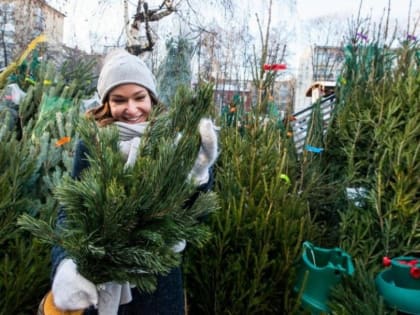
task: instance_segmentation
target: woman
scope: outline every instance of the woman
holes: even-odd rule
[[[128,284],[120,284],[112,282],[104,284],[95,284],[78,273],[77,266],[73,260],[67,257],[65,251],[57,246],[53,251],[53,273],[52,294],[55,306],[62,310],[74,310],[85,309],[84,314],[114,315],[119,314],[141,314],[145,315],[162,314],[184,314],[184,301],[181,268],[175,268],[167,275],[158,277],[158,283],[156,291],[151,294],[143,294]],[[100,126],[116,124],[120,132],[120,150],[127,158],[127,164],[134,164],[140,139],[147,127],[149,118],[152,108],[158,104],[155,79],[151,72],[139,58],[123,50],[114,50],[105,59],[104,64],[99,76],[97,88],[101,101],[101,106],[88,112],[88,115],[92,115]],[[206,149],[201,149],[195,165],[190,175],[197,184],[199,190],[206,191],[210,189],[212,178],[210,170],[217,157],[217,137],[213,123],[208,119],[202,119],[199,128],[203,147],[205,142]],[[82,170],[89,166],[86,156],[86,148],[80,141],[76,148],[72,174],[73,178],[79,179]],[[172,249],[177,252],[181,252],[185,247],[185,242],[181,242]],[[65,214],[62,210],[58,218],[59,223],[65,220]]]

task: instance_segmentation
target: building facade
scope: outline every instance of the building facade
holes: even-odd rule
[[[299,67],[298,84],[295,99],[295,111],[299,111],[311,105],[314,101],[313,93],[307,93],[309,88],[319,86],[327,87],[334,86],[341,71],[344,63],[344,52],[342,47],[336,46],[324,46],[316,45],[316,46],[309,48],[301,55],[301,59],[299,61]]]
[[[53,45],[62,43],[63,39],[64,18],[65,14],[52,6],[46,0],[0,0],[0,68],[7,66],[11,62],[25,49],[32,39],[42,33],[46,35],[48,42]]]

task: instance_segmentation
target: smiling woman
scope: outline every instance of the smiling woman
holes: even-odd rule
[[[137,123],[144,122],[148,119],[152,106],[158,104],[155,79],[149,68],[145,64],[139,57],[129,54],[123,50],[118,49],[108,54],[105,60],[98,82],[98,91],[102,104],[100,107],[92,109],[88,114],[93,115],[100,125],[104,126],[116,121],[133,124]]]
[[[145,122],[148,118],[152,108],[152,101],[146,88],[133,84],[126,84],[117,87],[110,92],[108,100],[112,117],[118,121],[133,124]]]
[[[208,237],[208,231],[197,219],[216,208],[216,197],[210,191],[213,182],[212,169],[218,155],[216,129],[212,121],[203,117],[211,110],[212,90],[210,86],[202,90],[196,98],[185,94],[187,105],[181,102],[161,115],[150,117],[151,112],[160,113],[154,76],[140,58],[118,48],[106,57],[98,79],[97,89],[101,102],[100,106],[87,112],[88,119],[79,125],[80,140],[75,149],[72,178],[66,178],[57,189],[60,206],[57,223],[60,228],[60,238],[71,234],[81,236],[69,242],[63,241],[54,244],[52,264],[53,268],[52,295],[55,306],[62,310],[84,310],[83,315],[119,315],[123,314],[162,315],[184,315],[184,296],[181,264],[181,254],[187,243],[203,243]],[[175,135],[179,132],[184,135],[173,145]]]

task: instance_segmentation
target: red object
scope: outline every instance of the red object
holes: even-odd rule
[[[384,258],[383,256],[383,260],[382,262],[385,267],[387,267],[391,265],[391,260],[390,258],[385,256]]]
[[[284,64],[264,64],[263,69],[266,71],[273,71],[286,70],[286,65]]]
[[[420,268],[416,267],[414,267],[414,266],[410,268],[410,274],[413,278],[418,279],[420,279]]]
[[[402,260],[398,260],[398,262],[402,264],[407,265],[414,267],[416,264],[417,266],[418,260],[416,259],[415,259],[408,261]]]

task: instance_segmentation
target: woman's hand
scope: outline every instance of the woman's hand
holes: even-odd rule
[[[64,259],[57,268],[57,270],[52,285],[52,291],[54,303],[58,309],[65,310],[79,310],[87,308],[92,305],[97,306],[98,302],[98,293],[95,285],[78,273],[76,265],[72,259]]]
[[[207,183],[209,179],[209,169],[215,162],[218,156],[218,141],[217,132],[219,128],[215,126],[212,120],[207,118],[202,118],[200,122],[198,127],[201,139],[201,144],[198,156],[192,169],[189,175],[196,184],[199,185]]]

